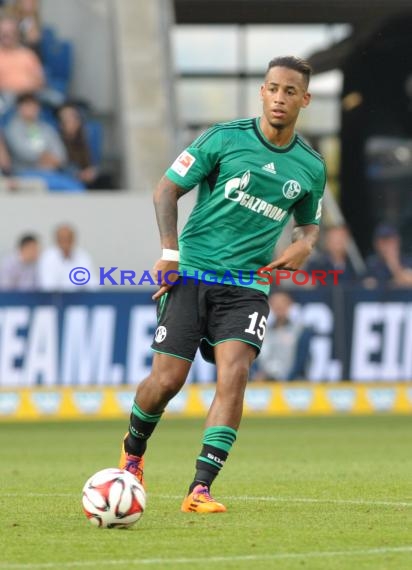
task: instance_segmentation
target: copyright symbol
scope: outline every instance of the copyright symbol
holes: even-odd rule
[[[72,269],[69,275],[69,278],[71,282],[75,285],[83,285],[87,284],[90,280],[91,277],[90,273],[87,268],[81,267],[77,267],[73,269]]]

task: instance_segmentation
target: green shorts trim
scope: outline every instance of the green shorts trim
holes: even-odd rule
[[[232,337],[234,338],[228,338],[220,340],[214,343],[210,341],[207,337],[202,337],[201,341],[202,340],[205,340],[209,345],[213,346],[213,347],[218,345],[219,344],[229,341],[234,341],[234,340],[242,342],[256,347],[260,352],[261,346],[246,339],[242,338],[238,338]]]
[[[153,352],[159,353],[160,354],[164,354],[170,356],[187,361],[191,363],[193,362],[193,360],[174,354],[162,351],[152,348],[151,348]]]

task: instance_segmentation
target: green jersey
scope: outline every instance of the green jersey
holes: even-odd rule
[[[197,202],[179,238],[180,262],[180,271],[206,281],[247,286],[267,292],[269,287],[256,272],[273,260],[274,249],[283,229],[293,213],[297,225],[319,224],[321,213],[321,204],[326,177],[323,159],[297,133],[286,147],[278,147],[270,143],[261,132],[259,118],[217,124],[206,131],[183,151],[166,173],[166,177],[187,191],[199,185]]]

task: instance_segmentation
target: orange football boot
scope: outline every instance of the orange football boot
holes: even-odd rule
[[[191,493],[187,495],[183,501],[181,508],[181,512],[208,513],[219,513],[226,512],[226,507],[211,497],[208,487],[198,484]]]

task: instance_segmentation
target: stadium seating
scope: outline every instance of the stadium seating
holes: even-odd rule
[[[18,179],[39,179],[47,187],[50,192],[71,192],[73,193],[84,192],[86,189],[82,182],[71,176],[62,172],[55,172],[37,169],[39,170],[27,170],[19,174]]]
[[[103,156],[103,126],[99,121],[95,120],[86,119],[85,125],[85,129],[88,142],[89,143],[92,161],[94,166],[98,166],[101,165]]]
[[[73,44],[68,41],[63,41],[58,39],[53,29],[46,26],[43,30],[43,34],[41,46],[41,54],[46,76],[48,87],[55,89],[63,94],[67,95],[72,76],[74,56]]]

